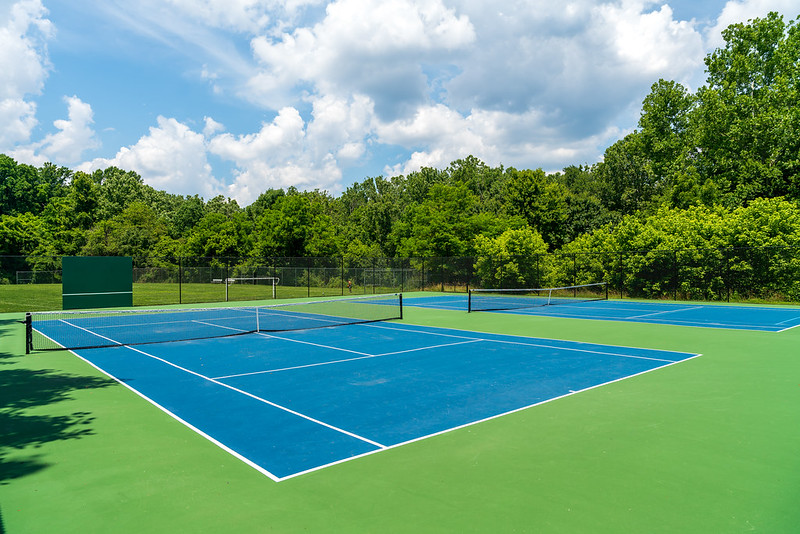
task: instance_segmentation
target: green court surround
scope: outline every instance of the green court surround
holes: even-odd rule
[[[0,321],[0,532],[119,533],[234,532],[420,532],[675,533],[747,532],[794,533],[800,523],[800,411],[800,329],[774,333],[443,311],[408,307],[405,322],[424,325],[701,353],[702,357],[476,425],[276,484],[67,352],[35,353],[25,357],[21,314],[3,314]]]

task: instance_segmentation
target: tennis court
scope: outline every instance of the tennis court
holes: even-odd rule
[[[515,302],[516,297],[489,297],[494,300],[502,300],[487,312],[521,315],[542,316],[575,319],[585,319],[712,328],[780,332],[800,326],[800,308],[747,305],[707,304],[651,301],[617,300],[590,300],[551,305],[541,305],[535,302],[529,306]],[[424,296],[406,300],[406,306],[420,307],[467,312],[468,297],[462,294],[454,295]],[[506,306],[513,309],[498,309]]]
[[[34,327],[68,343],[106,347],[65,351],[38,350],[51,341],[36,333],[33,352],[26,355],[21,316],[0,316],[0,418],[0,530],[7,532],[219,532],[234,529],[241,532],[410,532],[548,531],[553,532],[794,532],[798,523],[798,387],[797,328],[781,333],[738,329],[688,328],[620,321],[585,321],[504,313],[470,313],[406,305],[432,296],[413,293],[405,298],[401,322],[393,297],[378,297],[359,307],[321,305],[309,315],[290,304],[284,308],[300,328],[278,332],[276,310],[252,305],[208,311],[174,308],[142,322],[141,315],[98,311],[92,326],[64,313],[32,318]],[[203,324],[227,337],[166,342],[175,330],[190,333]],[[118,346],[119,340],[145,343]],[[336,326],[307,328],[319,322]]]
[[[36,332],[61,345],[91,347],[74,349],[75,354],[277,482],[347,460],[395,447],[689,359],[696,354],[470,332],[381,321],[401,316],[391,304],[398,296],[363,299],[346,299],[286,306],[114,313],[110,312],[45,314],[34,322]],[[360,313],[353,314],[346,303],[355,302]],[[183,341],[169,341],[177,335],[195,338]],[[339,318],[332,315],[334,308],[344,313]],[[228,336],[232,329],[246,334]],[[262,324],[250,326],[255,317]]]

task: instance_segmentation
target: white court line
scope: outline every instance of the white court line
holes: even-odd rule
[[[782,325],[786,323],[800,319],[800,316],[797,316],[774,324],[778,325]],[[794,325],[797,326],[799,325]]]
[[[625,317],[628,319],[635,319],[647,317],[664,314],[674,313],[686,311],[690,311],[704,308],[700,306],[691,306],[693,307],[688,307],[671,310],[665,310],[663,311]]]
[[[466,341],[434,346],[428,346],[405,350],[372,355],[367,355],[359,357],[337,360],[327,361],[290,367],[265,370],[215,377],[213,379],[218,380],[271,373],[335,364],[355,361],[367,359],[427,350],[443,347],[483,341],[477,339]],[[334,347],[325,347],[337,350],[344,350]],[[288,341],[294,341],[296,340],[286,339]],[[324,347],[322,344],[317,346]]]
[[[468,427],[524,410],[569,396],[633,377],[698,357],[700,354],[693,355],[683,360],[675,361],[664,360],[667,364],[632,375],[623,377],[579,390],[571,391],[566,394],[474,421],[392,445],[382,445],[324,423],[318,422],[324,426],[340,431],[357,439],[362,439],[366,442],[378,447],[376,450],[345,458],[282,477],[277,476],[210,436],[137,390],[73,351],[69,351],[105,374],[191,429],[276,482],[287,480],[293,478],[352,460],[426,439]],[[253,398],[315,422],[318,421],[245,392],[195,372],[189,370],[130,346],[124,347],[155,359],[174,367]],[[466,339],[463,343],[492,340],[469,338],[436,332],[391,328],[419,334],[424,333]],[[363,325],[365,326],[381,328],[381,325]],[[525,343],[511,342],[523,345],[531,345]],[[562,348],[544,345],[548,348]]]
[[[216,327],[225,329],[232,330],[244,333],[250,331],[237,328],[220,325],[199,320],[192,320],[188,322],[192,322],[209,326]]]
[[[693,328],[711,328],[727,330],[744,331],[758,331],[779,332],[783,330],[772,330],[773,324],[720,323],[696,321],[690,321],[674,319],[646,319],[639,324],[656,324],[670,326],[675,326]],[[624,322],[638,322],[632,320],[628,317],[597,315],[590,315],[578,316],[570,314],[558,313],[553,312],[549,313],[526,313],[520,310],[513,310],[515,311],[503,312],[518,315],[531,315],[539,317],[553,317],[580,320],[598,320]]]
[[[283,477],[278,480],[279,482],[326,468],[335,465],[359,458],[365,457],[376,453],[404,446],[412,443],[466,428],[515,413],[571,396],[651,372],[702,356],[702,354],[694,354],[684,360],[677,361],[673,361],[667,364],[640,372],[635,374],[622,377],[603,383],[587,387],[583,389],[571,391],[565,394],[491,416],[440,431],[388,446],[384,449],[372,451],[319,466]]]
[[[278,339],[284,341],[293,342],[303,344],[334,350],[356,354],[363,356],[373,356],[372,354],[353,350],[325,345],[302,340],[298,340],[290,338],[287,338],[268,333],[262,332],[257,332],[258,335],[263,337],[270,338]]]
[[[368,327],[389,329],[408,332],[421,333],[481,341],[510,344],[542,348],[580,352],[596,354],[657,361],[672,362],[673,360],[654,358],[624,354],[606,352],[594,350],[584,349],[539,343],[528,343],[517,341],[497,340],[488,338],[460,336],[435,332],[420,331],[372,324],[374,325],[363,325]],[[552,340],[576,344],[589,345],[599,345],[594,343],[589,343],[561,340]],[[684,354],[677,351],[672,351],[657,349],[643,349],[649,351],[666,352],[680,354]],[[615,346],[618,348],[633,348],[635,347]],[[606,345],[604,344],[600,346],[609,346],[614,347],[614,345]]]
[[[122,345],[122,343],[92,331],[88,329],[71,323],[63,319],[59,319],[59,321],[64,323],[75,328],[82,330],[88,333],[113,343],[116,345]]]
[[[312,417],[283,406],[258,396],[191,370],[154,355],[150,354],[132,346],[124,346],[128,349],[162,362],[175,368],[236,392],[266,404],[330,429],[341,433],[385,450],[386,446],[362,436],[356,434],[319,420]]]
[[[114,329],[136,327],[147,327],[155,325],[182,324],[189,322],[200,322],[199,320],[187,318],[179,319],[180,320],[160,321],[152,321],[137,323],[108,324],[106,325],[93,325],[92,328],[97,329]],[[234,319],[240,319],[243,315],[231,315],[224,317],[216,317],[215,319],[221,320]],[[114,317],[124,318],[125,317],[133,317],[133,315],[126,316],[122,314]],[[93,319],[95,317],[86,317],[85,319]],[[78,318],[78,320],[84,319],[85,318]],[[65,321],[63,318],[58,320]]]

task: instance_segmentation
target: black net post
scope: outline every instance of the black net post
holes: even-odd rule
[[[25,350],[26,354],[30,354],[33,348],[32,322],[31,313],[26,313],[25,322],[25,329],[26,333],[25,338],[25,343],[26,345]]]

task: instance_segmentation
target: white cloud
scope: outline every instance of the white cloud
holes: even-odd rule
[[[241,31],[255,32],[267,26],[270,20],[268,13],[268,7],[265,2],[258,0],[168,0],[168,3],[172,4],[187,14],[202,21],[209,26],[233,29]]]
[[[36,119],[36,104],[29,97],[40,93],[44,86],[50,67],[47,55],[46,41],[53,36],[53,26],[46,17],[47,11],[39,0],[25,0],[0,7],[0,20],[5,20],[5,25],[0,27],[0,109],[0,152],[13,153],[16,143],[25,143],[38,123]]]
[[[0,99],[19,99],[30,94],[38,94],[42,89],[50,67],[47,57],[46,41],[53,36],[53,27],[50,21],[45,18],[47,11],[39,0],[23,0],[10,6],[5,15],[6,25],[0,28],[0,62],[3,82],[0,86]]]
[[[260,193],[269,188],[285,188],[293,186],[303,189],[313,189],[317,188],[329,190],[338,188],[342,174],[334,155],[323,150],[316,150],[313,141],[309,143],[307,137],[307,125],[295,108],[283,108],[271,122],[264,124],[258,133],[240,136],[224,133],[216,136],[208,143],[210,152],[235,164],[237,169],[234,174],[233,182],[228,188],[228,195],[235,198],[242,204],[247,204],[255,200]]]
[[[85,103],[76,96],[63,98],[68,106],[68,120],[61,119],[54,121],[54,125],[59,131],[48,135],[36,145],[40,153],[50,161],[57,161],[70,164],[79,162],[82,153],[87,150],[97,148],[99,143],[91,126],[93,122],[93,114],[91,106]]]
[[[800,13],[796,0],[745,0],[741,1],[729,0],[726,4],[719,16],[715,25],[709,29],[707,37],[707,45],[710,50],[725,45],[722,36],[722,31],[732,24],[739,23],[744,23],[755,18],[762,18],[772,11],[783,13],[786,21],[795,19]]]
[[[564,167],[564,161],[576,164],[598,161],[601,151],[598,146],[618,137],[620,132],[617,128],[611,127],[587,138],[571,139],[565,137],[557,129],[545,126],[541,114],[534,110],[521,114],[498,111],[474,110],[465,117],[441,104],[420,110],[412,119],[381,124],[377,129],[379,142],[399,145],[415,150],[407,161],[384,169],[387,175],[407,174],[424,166],[443,168],[453,161],[470,154],[475,155],[488,164],[535,168],[542,167],[550,172]]]
[[[28,102],[22,99],[16,99],[8,98],[0,101],[0,152],[10,152],[17,143],[25,142],[30,138],[33,128],[37,125],[36,114],[36,103]]]
[[[730,23],[764,15],[771,9],[788,11],[797,0],[752,0],[729,2],[721,13],[709,14],[706,20],[718,19],[718,27],[708,31],[696,21],[681,21],[663,0],[571,0],[567,3],[538,0],[334,0],[143,0],[136,2],[94,0],[96,7],[125,34],[127,29],[169,48],[165,56],[174,59],[176,51],[193,64],[175,75],[193,78],[213,95],[183,122],[161,116],[150,130],[133,134],[139,140],[110,157],[84,164],[85,170],[112,165],[141,172],[147,183],[174,193],[226,194],[246,205],[269,187],[342,190],[342,175],[370,164],[390,174],[407,173],[423,166],[442,167],[471,153],[490,164],[556,170],[566,165],[597,162],[606,147],[635,126],[642,100],[660,77],[692,85],[701,75],[709,36]],[[29,140],[37,125],[35,96],[41,92],[50,69],[45,42],[54,34],[40,0],[20,0],[0,28],[0,64],[7,65],[0,91],[0,144],[35,162],[46,156],[68,162],[96,144],[90,104],[71,96],[68,119],[53,122],[56,130],[35,143]],[[234,95],[276,115],[259,127],[225,127],[236,121],[215,111],[222,95]],[[210,163],[222,160],[231,170],[224,180],[215,175]],[[170,116],[172,109],[156,109],[155,113]],[[146,101],[150,110],[159,104],[156,99]],[[242,51],[249,42],[251,58]]]
[[[374,103],[363,95],[358,95],[348,100],[327,96],[314,100],[313,104],[312,119],[307,128],[307,140],[308,148],[314,157],[323,157],[331,153],[336,153],[336,158],[340,163],[345,165],[354,163],[366,153],[366,139],[372,134],[374,118]]]
[[[159,116],[157,120],[158,126],[150,128],[149,133],[141,138],[135,145],[121,148],[113,159],[99,158],[79,166],[78,170],[88,172],[113,166],[139,173],[147,184],[157,189],[176,194],[200,194],[206,197],[212,197],[224,192],[221,182],[214,178],[207,157],[206,141],[204,135],[193,131],[187,126],[174,119]]]
[[[672,9],[667,5],[662,5],[659,11],[645,12],[643,3],[631,2],[620,6],[606,4],[597,8],[598,18],[597,31],[609,31],[613,48],[627,71],[638,72],[647,77],[684,77],[694,72],[700,64],[703,54],[703,45],[702,38],[691,21],[674,21]]]
[[[277,41],[267,36],[260,36],[252,40],[253,53],[262,68],[249,82],[246,94],[251,100],[270,106],[287,100],[287,92],[303,84],[309,84],[313,93],[320,95],[332,95],[343,98],[356,94],[368,95],[380,114],[395,115],[410,105],[422,103],[426,98],[427,86],[421,63],[440,61],[473,42],[476,37],[470,22],[464,15],[458,15],[440,1],[390,0],[339,0],[328,5],[325,19],[312,27],[298,27],[291,33],[284,33]]]

